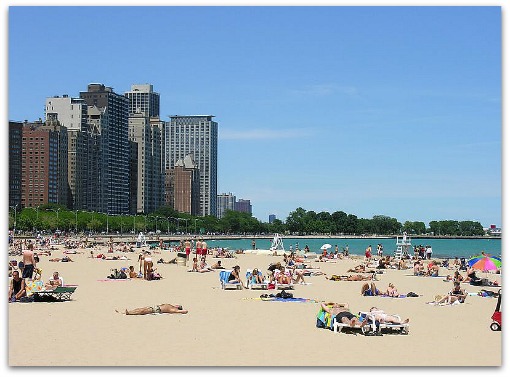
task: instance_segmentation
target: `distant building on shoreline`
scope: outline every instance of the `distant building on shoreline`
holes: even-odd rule
[[[276,219],[276,215],[272,214],[271,215],[270,213],[269,218],[268,220],[270,224],[273,223]]]
[[[221,219],[224,215],[227,210],[235,210],[235,208],[236,196],[231,193],[224,193],[217,195],[217,217]]]
[[[252,206],[250,200],[240,199],[234,203],[234,210],[240,212],[247,213],[251,215],[252,215]]]

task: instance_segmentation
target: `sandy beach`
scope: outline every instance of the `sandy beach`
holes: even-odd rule
[[[478,296],[468,296],[465,304],[435,307],[426,303],[439,294],[446,294],[452,287],[452,283],[443,281],[445,276],[454,272],[442,267],[438,278],[413,276],[412,270],[386,270],[377,276],[376,286],[384,290],[392,281],[400,293],[416,292],[420,297],[397,298],[360,296],[361,281],[327,281],[324,276],[306,276],[307,285],[295,285],[293,296],[311,299],[307,302],[278,302],[261,300],[259,295],[278,292],[255,290],[221,290],[218,271],[205,273],[187,272],[188,268],[177,264],[154,264],[164,279],[152,281],[137,279],[117,281],[105,280],[112,268],[134,266],[137,271],[139,248],[133,253],[124,253],[130,260],[104,260],[90,257],[90,249],[76,249],[80,253],[70,255],[74,262],[50,262],[50,258],[63,257],[63,246],[58,246],[51,256],[40,256],[38,267],[42,268],[44,282],[50,278],[53,271],[58,271],[66,284],[78,286],[70,301],[50,303],[42,302],[8,304],[8,365],[13,366],[498,366],[502,365],[502,332],[488,329],[497,299]],[[366,336],[333,332],[315,327],[320,301],[348,302],[353,312],[368,311],[373,305],[411,320],[409,335]],[[247,268],[257,267],[266,274],[269,263],[281,261],[282,257],[251,254],[237,254],[235,258],[220,258],[227,269],[239,264],[244,277]],[[180,304],[190,312],[184,315],[166,314],[127,316],[115,311],[163,303]],[[330,262],[310,262],[327,275],[347,275],[347,270],[362,262],[360,258],[349,258]],[[160,258],[168,260],[176,256],[175,252],[156,249],[152,256],[154,261]],[[27,339],[32,340],[42,352],[26,352]],[[481,288],[462,284],[467,293],[477,293]],[[501,281],[501,275],[488,274],[489,279]],[[208,256],[209,264],[220,259]]]

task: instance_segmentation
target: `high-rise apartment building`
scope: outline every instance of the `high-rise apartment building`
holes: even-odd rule
[[[161,137],[161,133],[162,127],[158,117],[150,118],[144,113],[131,113],[129,117],[129,140],[137,144],[137,185],[136,189],[137,193],[137,200],[136,213],[149,213],[154,211],[160,207],[163,203],[163,174],[161,169],[162,163],[161,146],[162,142]]]
[[[61,97],[57,96],[46,99],[45,112],[45,117],[47,121],[57,121],[63,126],[67,128],[68,136],[68,181],[70,189],[69,198],[69,208],[80,209],[87,209],[87,186],[88,172],[87,168],[89,161],[93,156],[88,155],[89,144],[89,139],[87,120],[88,120],[87,111],[88,107],[86,102],[82,99],[78,98],[70,98],[67,94]]]
[[[97,186],[97,196],[88,198],[96,200],[89,204],[89,209],[110,214],[122,214],[129,213],[130,194],[129,190],[130,152],[128,130],[128,98],[114,92],[112,88],[101,84],[89,84],[87,92],[80,92],[80,97],[88,104],[88,122],[91,128],[96,133],[97,139],[91,144],[97,148],[98,158],[92,162],[97,164],[97,170],[89,170],[91,181],[87,184]],[[89,193],[93,193],[95,189],[91,187]]]
[[[135,113],[145,113],[149,117],[160,117],[160,94],[153,91],[153,85],[149,84],[135,84],[131,86],[131,91],[125,92],[125,95],[128,99],[128,111],[130,114]]]
[[[22,137],[23,123],[19,122],[9,122],[9,207],[16,207],[19,211],[21,208],[21,186],[22,164]]]
[[[167,177],[165,187],[168,191],[166,196],[168,205],[172,207],[177,211],[183,213],[187,213],[193,215],[198,215],[200,208],[200,176],[198,167],[194,162],[190,154],[184,158],[177,161],[173,169],[170,169],[167,173]]]
[[[252,206],[250,200],[240,199],[239,200],[235,202],[234,209],[236,211],[250,214],[251,216],[252,212]]]
[[[67,152],[67,129],[59,125],[57,121],[39,121],[31,123],[24,123],[22,133],[21,192],[21,201],[22,207],[30,207],[34,208],[42,204],[53,203],[68,206],[68,201]]]
[[[236,196],[231,193],[223,193],[218,195],[217,196],[217,216],[218,218],[222,218],[227,210],[235,210]]]
[[[170,122],[166,122],[165,143],[165,169],[172,169],[178,160],[183,159],[188,155],[191,155],[200,172],[200,210],[198,215],[202,216],[211,215],[216,216],[217,206],[216,207],[217,191],[217,152],[218,126],[217,122],[213,121],[214,116],[209,115],[180,116],[176,115],[170,117]]]

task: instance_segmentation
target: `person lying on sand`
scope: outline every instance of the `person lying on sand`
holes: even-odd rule
[[[326,276],[324,277],[328,280],[339,281],[364,281],[375,280],[374,277],[376,275],[365,276],[361,275],[357,274],[359,275],[333,275],[330,277]]]
[[[367,324],[367,320],[360,321],[356,316],[351,313],[348,303],[321,303],[321,306],[324,311],[331,314],[332,317],[336,317],[337,322],[339,322],[350,325],[351,327],[358,326],[362,327]]]
[[[461,289],[460,282],[454,282],[454,286],[452,290],[447,294],[443,296],[437,295],[434,300],[431,304],[437,305],[446,304],[453,304],[457,302],[460,303],[464,303],[467,296],[467,294],[464,289]]]
[[[185,314],[189,312],[183,309],[182,305],[163,304],[159,304],[161,305],[156,305],[152,307],[146,307],[136,308],[131,310],[125,309],[124,314],[117,310],[114,310],[118,313],[128,315],[136,315],[157,314],[161,314],[165,313],[172,314]]]
[[[372,274],[376,272],[375,270],[367,270],[367,267],[363,264],[359,264],[361,265],[355,266],[355,267],[348,270],[347,271],[347,272],[364,273],[372,273]]]

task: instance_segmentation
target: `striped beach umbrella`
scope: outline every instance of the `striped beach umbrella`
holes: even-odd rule
[[[479,255],[481,256],[476,256],[468,260],[468,265],[473,268],[483,271],[496,270],[501,267],[501,259],[499,258],[486,255]]]

